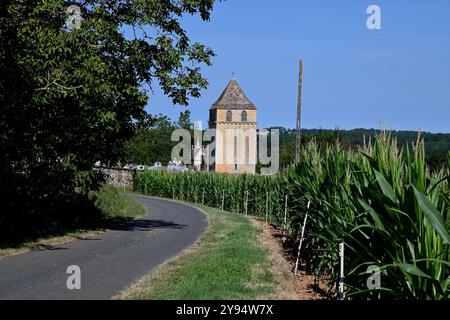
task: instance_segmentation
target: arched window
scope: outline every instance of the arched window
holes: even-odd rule
[[[247,122],[247,112],[245,111],[244,110],[241,114],[241,121],[243,122]]]
[[[226,116],[226,121],[231,122],[232,120],[232,113],[231,111],[227,111]]]

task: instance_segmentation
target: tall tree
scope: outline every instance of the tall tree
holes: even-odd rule
[[[186,110],[182,112],[181,111],[178,120],[178,127],[184,129],[189,130],[192,128],[192,124],[190,116],[191,115],[191,111],[190,110]]]
[[[154,117],[150,126],[142,127],[137,128],[134,135],[125,145],[125,152],[124,159],[126,163],[151,165],[156,162],[161,162],[166,165],[171,159],[171,151],[176,142],[171,141],[171,136],[176,127],[167,116],[157,115],[159,116]]]
[[[175,104],[187,105],[191,97],[199,97],[201,89],[207,88],[207,81],[201,74],[201,66],[210,65],[210,59],[214,54],[211,49],[199,43],[192,42],[180,22],[183,15],[198,15],[203,20],[208,20],[215,0],[1,0],[0,5],[0,197],[7,200],[0,214],[0,237],[13,238],[30,230],[54,228],[55,220],[67,215],[66,201],[78,196],[74,190],[89,190],[96,186],[98,180],[91,168],[96,161],[113,163],[121,157],[123,145],[133,134],[137,125],[142,125],[149,119],[144,109],[148,102],[147,91],[159,85]]]
[[[208,82],[201,74],[200,65],[210,65],[210,59],[215,53],[203,44],[191,42],[180,22],[182,15],[198,15],[205,21],[209,19],[214,0],[84,0],[74,1],[52,0],[7,0],[1,2],[0,13],[0,139],[0,166],[2,190],[24,191],[22,186],[11,190],[17,181],[24,180],[28,193],[49,194],[51,187],[58,192],[71,192],[76,184],[76,178],[81,170],[88,172],[95,161],[117,161],[123,148],[122,144],[131,137],[137,124],[146,120],[147,91],[157,83],[175,104],[187,105],[191,97],[199,97],[201,89],[206,88]],[[80,27],[69,28],[67,10],[70,5],[76,5],[82,17]]]

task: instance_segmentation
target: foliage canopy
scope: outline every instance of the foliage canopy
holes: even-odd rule
[[[6,193],[11,201],[8,207],[16,210],[22,196],[49,203],[50,199],[73,192],[76,186],[87,190],[95,185],[96,179],[90,169],[96,161],[108,162],[117,160],[123,151],[123,143],[132,136],[137,126],[150,119],[145,110],[148,100],[147,91],[159,85],[175,104],[186,105],[192,97],[199,97],[201,90],[207,87],[207,81],[201,74],[201,66],[210,65],[213,51],[205,45],[191,41],[181,23],[183,15],[197,15],[207,22],[215,0],[82,0],[74,1],[52,0],[7,0],[0,3],[0,180],[2,193]],[[69,28],[67,21],[67,8],[71,5],[79,6],[81,17],[81,28]],[[26,210],[36,210],[36,202]]]

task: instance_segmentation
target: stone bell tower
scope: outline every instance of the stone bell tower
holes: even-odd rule
[[[215,172],[240,173],[254,174],[256,163],[256,145],[257,141],[256,136],[256,106],[248,99],[236,80],[232,79],[228,84],[218,99],[210,108],[209,123],[210,129],[215,129],[215,139],[216,143],[215,152],[215,163],[213,168]]]

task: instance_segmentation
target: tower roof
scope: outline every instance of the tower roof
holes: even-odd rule
[[[255,110],[256,108],[254,104],[248,99],[236,80],[232,79],[234,80],[230,80],[228,84],[216,102],[215,101],[210,109],[251,109]]]

